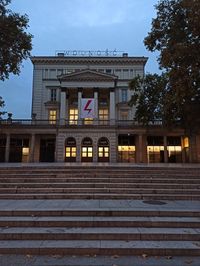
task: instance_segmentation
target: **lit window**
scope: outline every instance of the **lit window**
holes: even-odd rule
[[[120,113],[121,117],[121,120],[128,120],[128,111],[121,111]]]
[[[29,154],[29,148],[27,147],[23,147],[22,149],[22,153],[24,156],[28,156]]]
[[[78,118],[78,109],[76,108],[72,108],[74,109],[70,109],[69,112],[69,124],[73,125],[74,123],[74,125],[77,124]]]
[[[102,121],[108,121],[109,120],[108,116],[109,114],[108,109],[104,109],[106,108],[102,109],[99,109],[99,120]]]
[[[86,125],[90,125],[93,124],[93,119],[91,118],[85,118],[84,121],[85,126]]]
[[[56,110],[50,110],[49,113],[49,123],[52,124],[56,124],[57,113]]]

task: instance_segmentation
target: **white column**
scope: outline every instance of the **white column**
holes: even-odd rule
[[[82,92],[82,88],[78,88],[78,125],[79,125],[83,124],[81,122],[81,106]]]
[[[98,112],[98,90],[96,87],[94,91],[95,106],[95,123],[93,124],[98,124],[99,115]]]
[[[60,124],[63,125],[65,124],[66,114],[66,91],[61,89],[61,93],[60,108]]]
[[[9,158],[10,148],[10,134],[7,134],[6,137],[6,143],[5,158],[5,162],[9,162]]]
[[[115,124],[116,115],[115,112],[115,92],[114,88],[111,88],[110,93],[110,124],[113,125]]]

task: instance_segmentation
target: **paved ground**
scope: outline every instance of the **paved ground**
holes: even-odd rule
[[[189,266],[187,265],[194,266],[200,266],[200,257],[146,257],[145,254],[142,256],[136,256],[118,257],[117,255],[108,257],[100,256],[95,256],[91,257],[87,256],[63,256],[65,257],[59,256],[33,256],[26,254],[28,255],[0,255],[0,266],[47,266],[45,265],[52,266]]]
[[[186,200],[167,201],[167,200],[159,202],[155,201],[155,204],[149,204],[144,201],[140,200],[100,200],[102,199],[96,200],[75,200],[70,200],[0,200],[0,210],[30,210],[39,210],[39,211],[43,210],[47,211],[48,210],[57,210],[78,209],[86,210],[97,209],[101,210],[102,209],[108,209],[133,210],[154,210],[158,211],[165,210],[171,210],[175,211],[182,210],[180,211],[187,210],[200,210],[200,201],[184,201]],[[160,206],[159,203],[164,203]]]

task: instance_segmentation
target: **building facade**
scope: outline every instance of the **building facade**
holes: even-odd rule
[[[126,53],[121,56],[67,56],[63,53],[59,53],[54,57],[30,57],[34,67],[33,74],[32,120],[15,120],[9,119],[1,121],[0,130],[0,162],[104,162],[151,163],[165,163],[172,162],[176,163],[195,162],[200,162],[200,137],[196,136],[190,141],[181,128],[166,129],[159,123],[150,125],[145,128],[134,122],[135,108],[128,105],[132,95],[129,85],[130,80],[139,75],[143,76],[147,57],[129,57]]]

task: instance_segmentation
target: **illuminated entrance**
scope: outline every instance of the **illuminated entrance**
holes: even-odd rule
[[[164,163],[164,140],[163,136],[148,136],[147,139],[147,153],[148,163]]]
[[[11,138],[10,145],[10,151],[9,158],[9,162],[28,162],[29,154],[29,139],[18,137],[20,138]]]
[[[109,142],[107,138],[102,137],[102,138],[99,139],[98,144],[98,162],[109,162]]]
[[[68,137],[65,143],[65,161],[68,162],[76,162],[76,141],[73,137],[69,137],[69,139]]]
[[[84,138],[82,142],[81,153],[81,161],[84,162],[92,162],[93,160],[93,146],[92,139],[87,137],[88,138]]]
[[[136,159],[135,139],[134,135],[128,134],[126,135],[119,135],[118,138],[118,161],[120,162],[124,162],[135,163]]]
[[[182,150],[181,141],[181,137],[169,136],[167,138],[167,144],[168,158],[168,162],[171,163],[181,163],[182,161]]]

